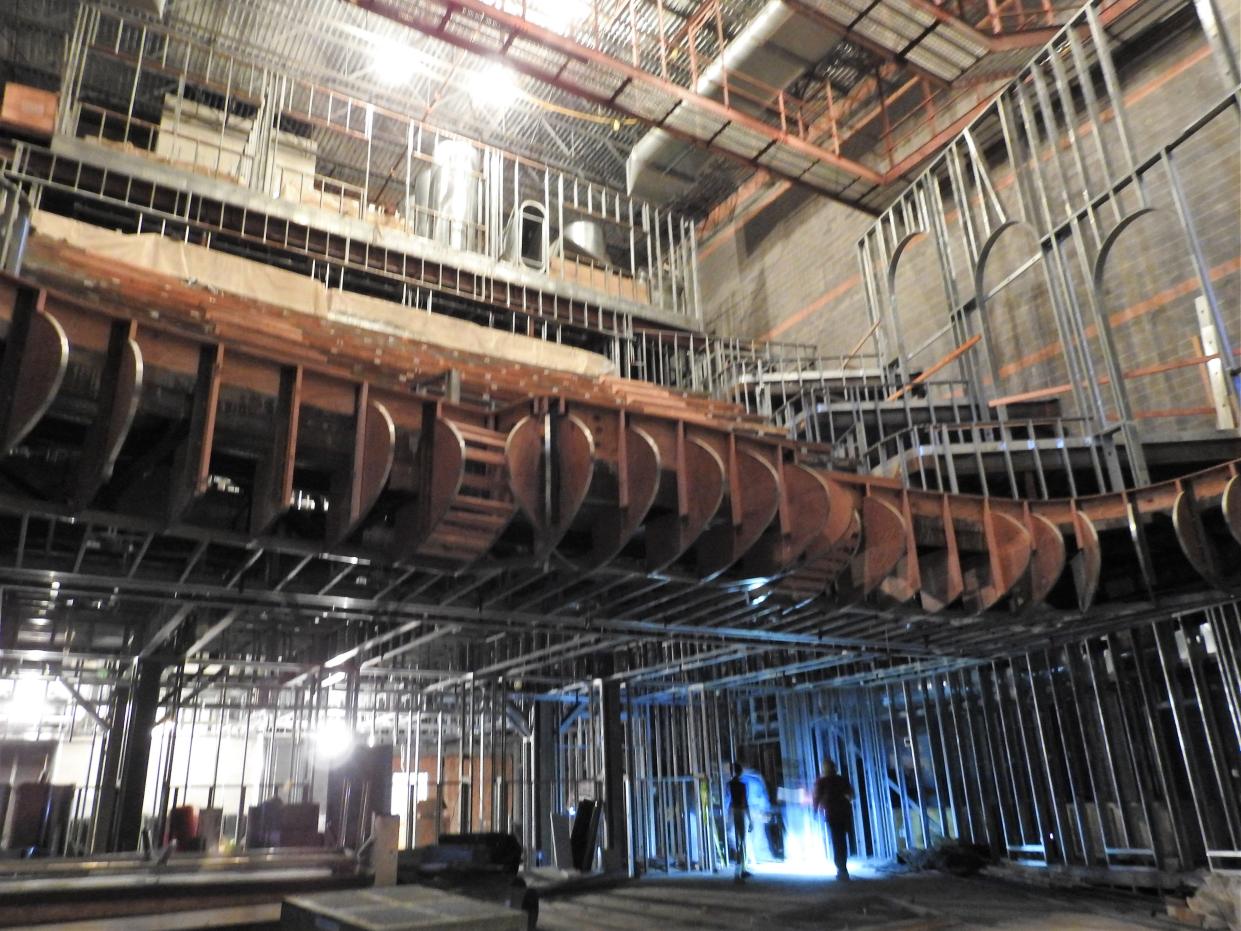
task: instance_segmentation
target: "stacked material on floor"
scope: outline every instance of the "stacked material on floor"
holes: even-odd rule
[[[59,94],[9,81],[4,87],[3,96],[0,106],[0,127],[35,136],[48,137],[53,134],[58,105]]]
[[[166,857],[147,858],[139,854],[120,853],[91,857],[44,858],[0,861],[0,927],[25,926],[152,915],[220,909],[243,909],[277,902],[291,894],[356,888],[372,881],[370,875],[360,870],[356,856],[333,850],[294,850],[232,854],[181,853],[169,850]],[[170,921],[158,928],[186,927]]]
[[[317,931],[324,928],[333,928],[342,931],[428,931],[481,929],[485,931],[525,931],[528,922],[522,912],[421,886],[404,886],[395,888],[375,889],[296,896],[286,899],[281,913],[281,928],[285,931]]]

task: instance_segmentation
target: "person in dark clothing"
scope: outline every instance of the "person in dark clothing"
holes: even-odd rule
[[[814,787],[813,802],[816,812],[822,812],[826,819],[831,837],[834,861],[838,880],[849,880],[847,864],[849,836],[853,834],[853,788],[847,779],[839,774],[834,763],[829,760],[824,763],[824,775],[817,780]]]
[[[741,778],[742,768],[739,763],[732,763],[733,778],[726,783],[726,799],[728,808],[731,813],[737,852],[735,879],[739,881],[751,875],[745,868],[746,834],[752,822],[748,806],[747,787]]]

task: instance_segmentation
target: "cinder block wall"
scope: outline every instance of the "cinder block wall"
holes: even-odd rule
[[[816,344],[827,356],[847,352],[870,327],[856,242],[875,221],[870,216],[774,181],[702,244],[700,275],[708,325],[714,331],[747,338]],[[1201,290],[1164,170],[1158,166],[1144,174],[1148,202],[1156,209],[1121,233],[1105,269],[1102,312],[1109,316],[1121,369],[1130,373],[1202,355],[1194,302]],[[1225,79],[1191,8],[1168,25],[1116,54],[1131,139],[1140,161],[1173,140],[1226,91]],[[1236,111],[1229,109],[1214,118],[1174,155],[1209,273],[1235,347],[1241,344],[1241,154]],[[1064,384],[1069,379],[1040,260],[1019,273],[988,305],[1001,381],[994,394],[1004,395]],[[930,365],[955,345],[950,333],[931,339],[947,322],[948,306],[933,245],[928,238],[910,245],[898,267],[895,295],[907,353],[924,347],[911,362],[914,370]],[[1202,436],[1216,429],[1202,366],[1192,366],[1126,379],[1132,407],[1144,433],[1152,438]],[[1079,134],[1075,152],[1061,126],[1058,150],[1041,150],[1047,175],[1058,180],[1063,164],[1067,185],[1054,180],[1047,193],[1054,202],[1075,198],[1079,155],[1087,173],[1099,173],[1104,154],[1117,174],[1124,163],[1116,121],[1106,114],[1102,140]],[[1129,189],[1061,246],[1076,294],[1087,295],[1090,257],[1118,217],[1139,206],[1137,190]],[[1019,226],[1004,233],[986,270],[989,288],[1017,272],[1039,249],[1034,231]],[[1014,214],[1018,196],[1011,165],[994,163],[990,175],[1007,213]],[[965,254],[954,249],[951,256],[959,299],[973,295],[972,270]],[[1082,304],[1092,360],[1098,378],[1106,376],[1092,306]],[[1230,36],[1237,37],[1241,8],[1223,8]],[[952,240],[961,219],[947,203]],[[1061,397],[1065,414],[1079,414],[1067,393]],[[1106,379],[1099,389],[1109,409],[1114,404]]]

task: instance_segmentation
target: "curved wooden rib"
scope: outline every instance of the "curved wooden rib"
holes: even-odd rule
[[[848,589],[840,592],[842,598],[870,595],[895,570],[907,551],[907,524],[896,506],[874,495],[867,495],[861,502],[861,551],[854,556],[851,563]]]
[[[544,417],[540,415],[526,415],[509,431],[505,443],[505,460],[509,473],[510,485],[519,508],[536,527],[546,526],[551,505],[545,500],[549,490],[547,486],[552,481],[544,455]]]
[[[588,570],[604,565],[619,554],[641,526],[654,502],[659,486],[660,458],[658,448],[650,435],[640,428],[630,426],[625,429],[623,451],[617,465],[618,470],[624,470],[624,491],[614,507],[609,507],[597,515],[591,524],[591,547],[584,557],[573,561],[579,569]]]
[[[830,501],[828,519],[822,531],[821,536],[825,544],[829,547],[835,546],[853,532],[854,524],[858,519],[855,496],[842,485],[829,477],[823,476],[824,483],[827,488]]]
[[[776,470],[768,461],[747,449],[737,448],[729,476],[731,520],[725,525],[712,527],[701,534],[695,545],[696,565],[699,576],[704,579],[715,578],[737,562],[759,539],[775,519],[779,507],[781,490]]]
[[[1241,587],[1241,573],[1238,566],[1227,567],[1205,527],[1191,489],[1183,485],[1174,503],[1172,514],[1173,526],[1180,547],[1193,568],[1209,584],[1221,591],[1235,591]]]
[[[446,514],[460,490],[465,466],[465,441],[453,423],[435,414],[432,405],[424,407],[424,420],[415,451],[417,497],[396,511],[392,553],[397,560],[411,558]]]
[[[1093,523],[1087,515],[1074,507],[1073,514],[1077,551],[1070,562],[1078,598],[1079,609],[1084,612],[1090,608],[1097,593],[1101,570],[1101,554],[1098,533]]]
[[[355,448],[346,486],[328,515],[327,534],[329,542],[340,542],[356,529],[375,505],[388,480],[395,456],[396,438],[394,421],[385,405],[369,399],[366,404],[363,422],[355,435]]]
[[[300,425],[303,370],[301,366],[283,366],[280,372],[278,392],[275,405],[273,429],[270,441],[256,468],[251,510],[251,529],[254,534],[265,533],[286,512],[292,503],[298,439]]]
[[[963,602],[971,611],[979,612],[992,607],[1011,591],[1027,570],[1031,557],[1032,536],[1021,523],[1009,515],[996,512],[985,499],[983,509],[983,530],[986,547],[986,559],[964,575],[965,587]]]
[[[646,568],[648,572],[659,571],[681,557],[698,538],[719,509],[723,499],[725,475],[723,462],[715,451],[697,439],[686,437],[681,445],[683,453],[676,465],[678,490],[678,513],[664,514],[646,522]]]
[[[577,417],[554,414],[546,416],[527,416],[517,423],[508,434],[505,446],[505,457],[511,489],[519,507],[534,528],[534,555],[542,559],[562,540],[586,498],[594,468],[594,443],[590,432]],[[544,436],[550,426],[551,437]]]
[[[1225,487],[1221,500],[1221,507],[1225,521],[1231,534],[1237,542],[1241,545],[1241,474],[1236,474],[1231,477]]]
[[[802,566],[781,580],[779,587],[801,597],[811,597],[823,594],[837,581],[843,571],[851,565],[861,543],[862,525],[857,497],[839,482],[823,477],[830,501],[828,519],[820,532],[811,543],[804,554]]]
[[[900,509],[904,530],[905,551],[890,574],[883,580],[877,591],[881,598],[899,604],[903,604],[913,599],[921,587],[921,576],[913,520],[907,491],[901,494]]]
[[[842,571],[848,567],[856,554],[861,537],[861,521],[858,512],[849,502],[839,508],[847,521],[845,531],[837,541],[831,541],[825,528],[806,550],[801,566],[780,580],[777,587],[800,598],[812,597],[824,594],[836,580]]]
[[[67,367],[69,346],[64,330],[54,318],[42,310],[35,310],[28,315],[26,327],[20,327],[16,320],[11,324],[0,371],[0,419],[4,426],[0,439],[0,458],[9,454],[33,429],[51,405],[59,389]]]
[[[139,344],[133,339],[134,325],[128,322],[115,324],[110,338],[108,352],[100,382],[100,395],[95,417],[88,428],[70,496],[76,510],[87,507],[111,476],[118,456],[132,426],[141,396],[143,377],[143,361]]]
[[[744,573],[750,577],[773,576],[792,569],[797,561],[803,557],[828,524],[831,507],[831,498],[826,479],[818,473],[799,464],[785,463],[782,467],[784,506],[779,512],[782,519],[779,526],[769,529],[744,557]]]
[[[1066,561],[1066,549],[1064,539],[1058,527],[1044,516],[1035,513],[1030,515],[1030,530],[1033,541],[1033,552],[1029,572],[1028,605],[1039,605],[1045,600],[1062,575]]]
[[[942,546],[920,555],[921,584],[919,590],[921,607],[928,613],[938,613],[957,601],[962,596],[964,589],[959,553],[951,509],[947,496],[940,501]]]

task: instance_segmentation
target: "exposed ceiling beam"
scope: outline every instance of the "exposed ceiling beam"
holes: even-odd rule
[[[369,617],[380,613],[397,621],[426,618],[495,630],[512,630],[620,634],[663,640],[674,636],[696,641],[780,644],[818,650],[860,648],[901,655],[940,656],[944,651],[889,638],[883,644],[868,639],[792,632],[744,626],[710,627],[621,616],[576,618],[513,611],[501,608],[494,610],[410,601],[397,605],[364,597],[300,594],[188,582],[177,589],[179,607],[211,606],[233,608],[283,608],[287,611],[320,613],[338,610]],[[166,602],[171,600],[166,581],[125,580],[118,588],[119,580],[111,576],[57,573],[40,570],[10,568],[5,570],[9,589],[45,591],[52,580],[61,581],[61,596],[104,592],[140,602]],[[150,655],[157,651],[144,648],[142,655]]]
[[[347,3],[484,58],[503,61],[515,71],[610,110],[628,115],[656,128],[672,128],[665,124],[669,116],[683,105],[701,118],[735,127],[766,140],[768,145],[749,159],[753,165],[834,196],[844,192],[810,178],[805,173],[780,167],[784,160],[758,161],[765,153],[783,150],[800,163],[807,159],[826,165],[858,182],[874,186],[883,184],[883,175],[868,166],[836,154],[806,138],[651,73],[517,16],[497,10],[481,0],[455,0],[444,5],[443,14],[434,19],[387,0],[342,0]],[[553,58],[539,60],[509,54],[517,37],[529,41],[563,59],[557,67]],[[653,114],[647,107],[636,105],[641,94],[625,94],[632,87],[673,103],[665,113]],[[720,142],[724,128],[692,139],[699,146],[736,157],[740,154]],[[505,35],[501,42],[487,42],[484,36],[497,30],[463,29],[461,19],[475,25],[490,21]]]

